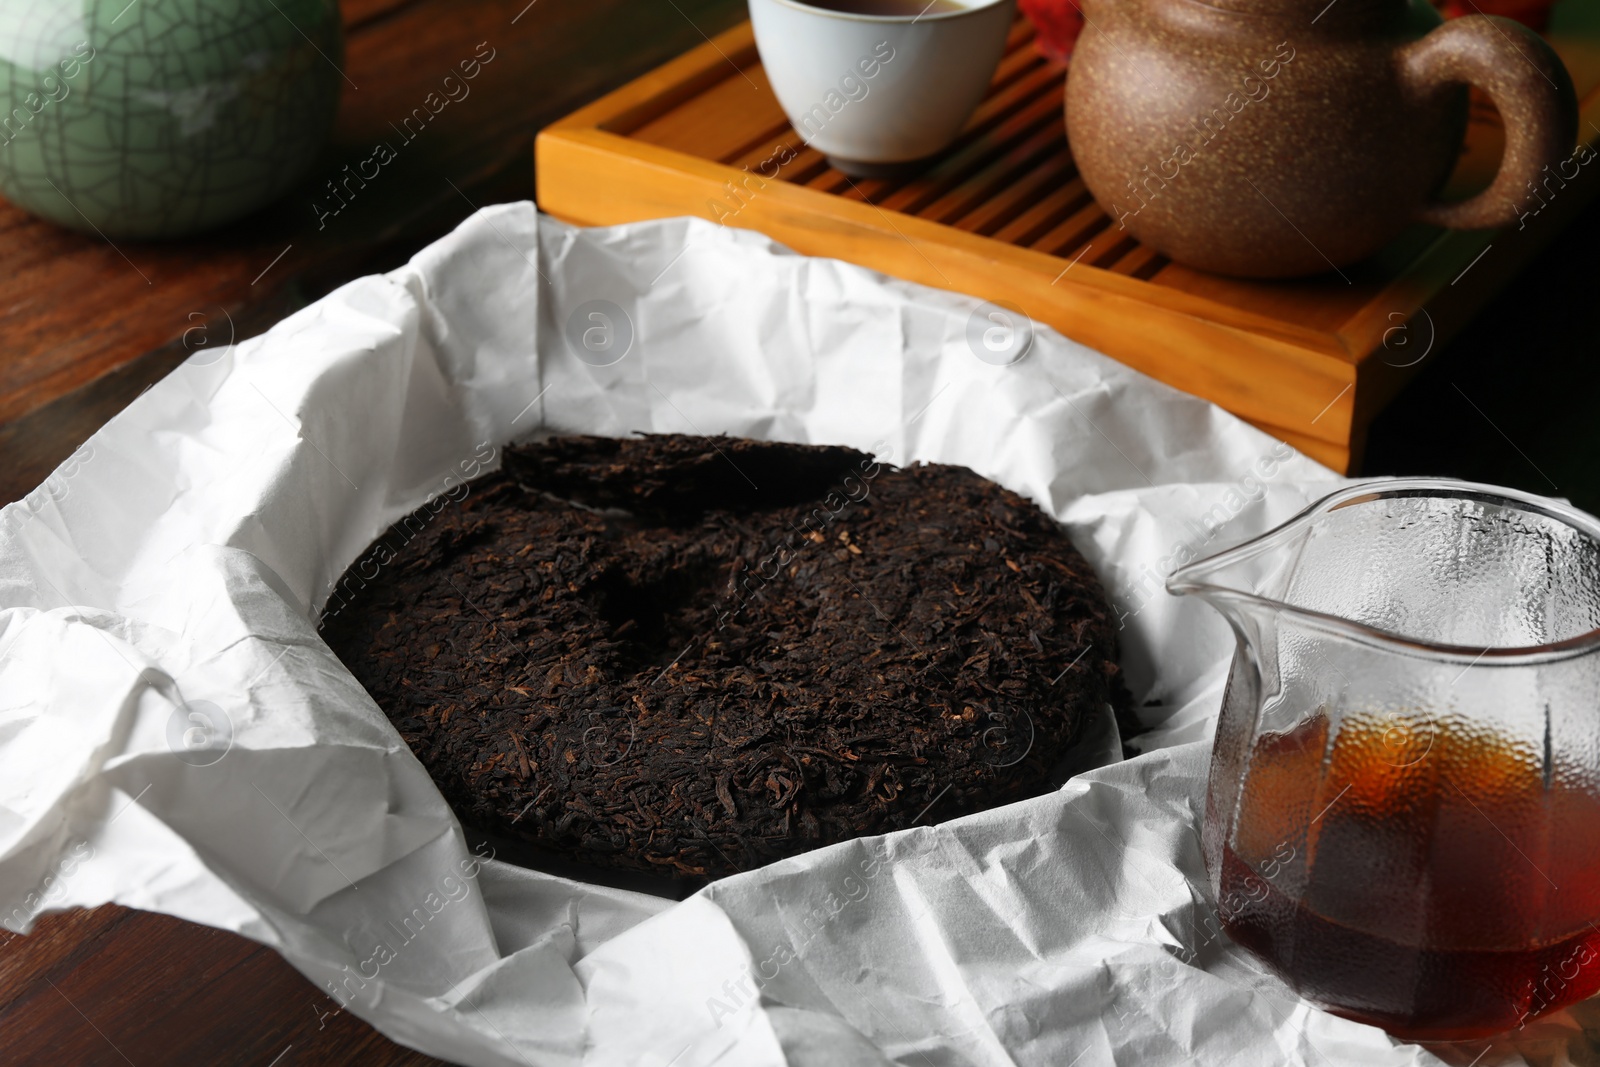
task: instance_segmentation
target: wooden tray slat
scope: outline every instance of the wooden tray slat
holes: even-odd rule
[[[1086,244],[1080,264],[1102,270],[1113,271],[1119,262],[1132,254],[1140,245],[1128,234],[1109,225],[1093,236]],[[1116,273],[1130,273],[1124,270]]]
[[[1030,247],[1064,258],[1071,264],[1082,262],[1083,245],[1096,234],[1110,225],[1110,220],[1091,198],[1071,215],[1035,240],[1028,242]]]
[[[1058,191],[1070,191],[1076,169],[1069,153],[1055,151],[1017,177],[1015,181],[996,189],[986,201],[977,205],[952,223],[956,228],[985,235],[991,235]]]
[[[1015,140],[998,153],[985,153],[980,168],[930,202],[915,203],[909,211],[922,217],[953,225],[960,219],[1026,177],[1029,172],[1047,164],[1052,156],[1059,157],[1065,154],[1066,141],[1055,115],[1048,113],[1025,138]]]
[[[789,128],[787,118],[773,95],[763,68],[756,66],[742,71],[743,76],[730,77],[690,100],[643,124],[630,133],[633,138],[667,147],[680,148],[693,144],[697,153],[723,162],[748,151],[754,142]]]
[[[1074,167],[1074,177],[1044,196],[992,234],[988,235],[1003,243],[1021,246],[1032,246],[1055,226],[1091,202],[1092,198],[1082,180],[1076,176]]]
[[[914,179],[876,179],[857,181],[855,193],[842,194],[858,199],[864,198],[889,209],[915,211],[912,202],[966,167],[970,167],[997,151],[1003,150],[1009,141],[1041,125],[1060,124],[1062,101],[1060,77],[1034,63],[1030,69],[1030,75],[993,90],[976,111],[958,141],[928,170]]]
[[[1144,245],[1136,245],[1133,249],[1116,264],[1115,270],[1135,278],[1148,281],[1167,266],[1170,261],[1160,254]]]
[[[1588,167],[1532,226],[1493,233],[1449,233],[1416,226],[1368,261],[1335,276],[1271,283],[1216,277],[1176,264],[1134,240],[1094,203],[1076,172],[1062,126],[1062,71],[1035,53],[1031,28],[1019,19],[990,89],[954,145],[910,177],[854,180],[836,170],[789,126],[767,82],[747,23],[546,129],[539,138],[538,179],[541,207],[572,222],[600,225],[687,213],[765,232],[802,253],[835,256],[927,284],[1011,302],[1033,317],[1175,386],[1217,402],[1333,467],[1345,469],[1358,460],[1367,424],[1417,369],[1382,347],[1398,325],[1439,346],[1600,190]],[[1483,185],[1496,167],[1502,136],[1493,112],[1478,103],[1453,187],[1458,196]],[[1580,89],[1586,144],[1600,142],[1600,40],[1554,40]],[[736,201],[726,189],[743,185]]]

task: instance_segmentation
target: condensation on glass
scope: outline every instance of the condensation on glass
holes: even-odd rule
[[[1238,642],[1215,740],[1203,836],[1211,882],[1225,929],[1306,997],[1331,1010],[1415,1039],[1460,1039],[1502,1032],[1595,993],[1600,984],[1600,522],[1560,503],[1499,488],[1438,480],[1396,480],[1353,486],[1330,496],[1271,533],[1173,574],[1169,590],[1202,597],[1228,618]]]

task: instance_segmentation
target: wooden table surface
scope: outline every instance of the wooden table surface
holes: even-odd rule
[[[109,245],[98,237],[69,234],[0,203],[0,504],[25,495],[109,417],[198,348],[248,337],[354,276],[394,267],[485,203],[533,198],[532,143],[538,127],[745,17],[738,0],[344,0],[349,80],[335,137],[313,177],[275,206],[238,225],[193,242]],[[240,938],[161,916],[106,907],[45,917],[27,938],[0,932],[0,1064],[98,1065],[237,1064],[282,1067],[312,1064],[428,1065],[437,1061],[394,1045],[349,1015],[270,951]],[[1425,327],[1413,327],[1425,371],[1373,427],[1364,472],[1449,474],[1563,496],[1600,512],[1600,321],[1594,312],[1600,208],[1592,207],[1454,343],[1429,347]],[[312,205],[327,178],[362,158],[481,41],[496,51],[466,100],[452,106],[321,232]]]

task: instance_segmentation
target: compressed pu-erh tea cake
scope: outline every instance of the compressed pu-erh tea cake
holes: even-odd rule
[[[326,640],[385,711],[464,823],[590,868],[639,872],[705,881],[844,839],[933,822],[1043,793],[1087,718],[1125,703],[1116,665],[1115,627],[1098,579],[1055,522],[1029,501],[963,468],[935,464],[898,469],[851,449],[684,436],[558,438],[505,451],[503,467],[392,527],[341,583],[323,618]]]

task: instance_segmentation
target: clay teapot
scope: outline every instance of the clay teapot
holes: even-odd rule
[[[1420,0],[1085,0],[1086,29],[1077,42],[1067,83],[1066,110],[1070,147],[1086,186],[1115,224],[1176,261],[1209,271],[1248,277],[1282,277],[1325,272],[1363,259],[1416,221],[1454,228],[1491,228],[1517,221],[1530,192],[1574,151],[1578,106],[1569,76],[1555,53],[1536,34],[1509,20],[1477,15],[1446,21]],[[1465,132],[1468,84],[1484,90],[1504,118],[1507,147],[1493,184],[1464,202],[1442,203],[1437,197],[1459,155]]]

